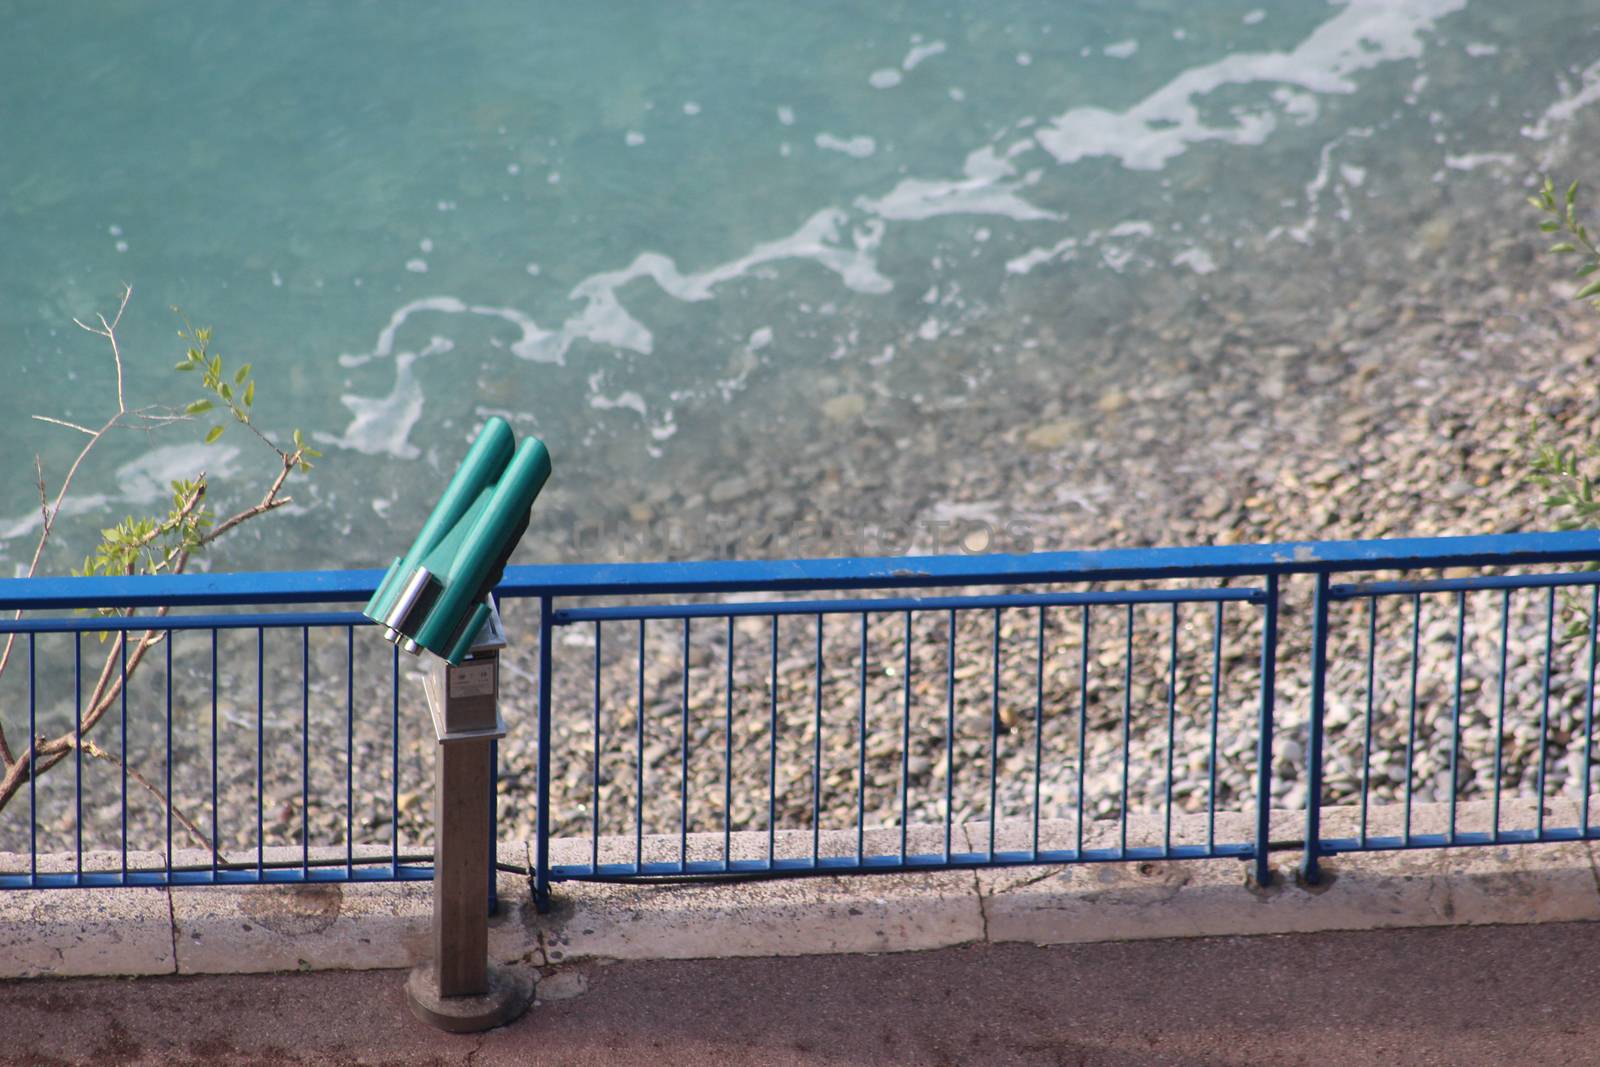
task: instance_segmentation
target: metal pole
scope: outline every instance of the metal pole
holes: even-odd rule
[[[532,1001],[532,977],[516,970],[491,965],[488,958],[488,909],[494,874],[493,785],[496,742],[505,733],[498,711],[498,656],[504,640],[491,638],[454,666],[436,659],[426,681],[428,701],[438,741],[435,793],[434,903],[431,936],[432,958],[414,968],[406,984],[408,1005],[417,1017],[443,1030],[472,1033],[502,1025],[520,1016]]]
[[[1321,571],[1316,578],[1313,618],[1310,707],[1306,791],[1306,820],[1302,880],[1309,885],[1317,884],[1320,877],[1319,869],[1320,843],[1325,699],[1327,664],[1329,575]]]
[[[1275,678],[1279,596],[1278,576],[1273,574],[1266,577],[1266,602],[1264,611],[1261,656],[1260,716],[1258,730],[1257,775],[1257,802],[1254,856],[1254,879],[1257,886],[1264,888],[1271,884],[1270,853],[1270,820],[1275,688]]]
[[[536,911],[541,915],[550,911],[549,877],[551,704],[552,700],[552,650],[553,606],[551,596],[540,597],[540,614],[537,713],[537,799],[535,841],[535,882],[533,894]]]
[[[475,997],[488,992],[486,899],[489,879],[488,810],[489,754],[493,741],[486,738],[443,742],[439,744],[434,807],[436,831],[432,941],[439,997]]]

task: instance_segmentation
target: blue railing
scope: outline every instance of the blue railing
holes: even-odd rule
[[[1300,849],[1304,877],[1316,880],[1320,858],[1344,852],[1597,837],[1589,822],[1597,573],[1570,568],[1600,560],[1600,533],[1569,533],[986,556],[510,567],[497,592],[529,690],[508,686],[499,819],[502,836],[531,837],[534,898],[546,907],[553,881],[740,877],[1234,856],[1266,882],[1272,850]],[[8,735],[0,820],[0,888],[431,878],[420,804],[432,772],[419,687],[357,612],[328,609],[367,600],[383,572],[370,571],[0,580],[0,641],[12,642],[12,669],[0,675],[0,721]],[[1404,806],[1400,833],[1369,833],[1373,811]],[[1481,798],[1492,807],[1482,826],[1458,823],[1458,802]],[[1514,799],[1533,802],[1532,825],[1502,825]],[[1544,815],[1556,794],[1576,798],[1571,817]],[[1281,826],[1289,805],[1304,809],[1292,830]],[[537,633],[536,647],[517,649],[518,634]]]

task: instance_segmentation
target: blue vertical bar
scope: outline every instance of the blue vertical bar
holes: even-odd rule
[[[1166,741],[1163,846],[1164,855],[1170,856],[1172,847],[1172,819],[1173,813],[1176,695],[1178,655],[1178,635],[1179,619],[1178,606],[1175,602],[1170,608],[1169,647],[1169,667],[1167,692]]]
[[[1368,603],[1366,666],[1366,697],[1363,736],[1359,840],[1362,848],[1366,848],[1368,836],[1370,799],[1370,780],[1373,727],[1375,683],[1375,653],[1377,636],[1376,623],[1378,597],[1370,597]]]
[[[724,796],[723,871],[729,870],[731,859],[732,794],[733,754],[733,697],[735,646],[734,619],[730,614],[726,623],[724,744]]]
[[[1500,817],[1502,784],[1504,719],[1506,700],[1507,666],[1509,638],[1509,608],[1511,591],[1507,589],[1502,594],[1499,649],[1499,662],[1497,682],[1497,700],[1494,759],[1494,777],[1492,803],[1492,839],[1498,843],[1500,831]]]
[[[302,878],[308,881],[310,872],[309,853],[309,634],[309,627],[302,627],[302,733],[301,744],[302,766],[301,828],[302,844]]]
[[[1218,733],[1220,698],[1222,686],[1221,661],[1224,614],[1224,602],[1218,601],[1214,606],[1214,622],[1212,648],[1212,687],[1209,718],[1207,809],[1207,854],[1215,854],[1216,783],[1218,770]]]
[[[83,795],[82,772],[82,682],[81,632],[74,632],[74,692],[75,714],[74,742],[75,774],[75,870],[80,879],[83,872],[83,822],[82,809]],[[213,839],[215,842],[215,804],[213,800]]]
[[[264,650],[264,628],[257,626],[257,696],[256,719],[256,834],[257,850],[256,875],[258,883],[263,880],[264,870]]]
[[[1258,730],[1257,769],[1257,803],[1254,854],[1254,880],[1259,887],[1271,885],[1270,846],[1271,776],[1272,772],[1276,658],[1279,597],[1278,576],[1270,573],[1266,578],[1266,599],[1263,616],[1263,632],[1260,659],[1260,708]]]
[[[540,596],[540,612],[537,715],[537,801],[535,835],[535,872],[534,901],[537,913],[544,914],[550,911],[549,837],[550,833],[550,761],[552,694],[552,647],[553,613],[552,596]]]
[[[27,750],[30,815],[29,839],[30,843],[30,884],[36,884],[38,871],[37,816],[37,791],[36,787],[39,765],[37,755],[38,732],[36,722],[36,634],[28,633],[28,717],[29,733]]]
[[[119,718],[121,755],[120,770],[121,785],[120,794],[121,867],[122,880],[125,885],[128,872],[128,797],[127,782],[130,757],[127,736],[127,697],[128,683],[127,660],[127,631],[120,634],[119,643],[120,673],[120,714]]]
[[[219,806],[219,731],[218,698],[218,630],[213,627],[210,632],[211,637],[210,648],[211,708],[210,722],[211,780],[211,871],[213,884],[217,881],[220,863]]]
[[[1001,623],[1001,610],[997,608],[993,613],[992,669],[991,690],[991,711],[989,723],[988,783],[989,787],[988,810],[988,835],[987,858],[992,863],[995,850],[997,824],[999,819],[997,808],[997,742],[998,738],[1001,661],[1000,637]]]
[[[166,783],[165,834],[166,881],[170,886],[172,873],[173,778],[172,753],[173,710],[172,703],[173,631],[169,630],[165,634],[165,751],[164,766]]]
[[[905,864],[907,857],[909,812],[908,808],[910,723],[912,698],[911,691],[912,647],[913,628],[912,613],[907,610],[904,614],[904,650],[903,675],[900,788],[900,838],[899,847],[901,865]]]
[[[353,783],[354,681],[355,665],[354,642],[354,626],[347,626],[347,665],[346,754],[345,809],[346,879],[353,879],[353,828],[354,824],[353,805]]]
[[[1456,595],[1457,621],[1455,640],[1455,659],[1451,741],[1449,761],[1450,793],[1448,804],[1449,817],[1448,844],[1456,843],[1459,751],[1461,734],[1461,716],[1463,676],[1465,613],[1465,591],[1458,591]]]
[[[638,625],[637,646],[637,686],[638,700],[636,752],[635,859],[635,873],[642,872],[642,833],[645,799],[644,787],[645,775],[646,710],[645,687],[646,620],[640,619]]]
[[[1087,751],[1087,720],[1088,686],[1090,655],[1089,649],[1091,629],[1090,606],[1085,604],[1082,609],[1081,630],[1081,652],[1079,677],[1080,699],[1078,712],[1076,790],[1075,859],[1081,859],[1084,847],[1085,790]]]
[[[1323,750],[1327,671],[1329,577],[1327,572],[1319,571],[1316,576],[1314,597],[1306,797],[1306,823],[1302,877],[1306,884],[1314,885],[1320,881],[1319,861],[1321,840],[1320,821],[1323,779]]]
[[[1037,860],[1039,847],[1042,771],[1042,720],[1045,644],[1046,610],[1042,604],[1038,609],[1036,639],[1036,671],[1034,725],[1034,744],[1033,763],[1034,775],[1032,805],[1032,823],[1030,859]]]
[[[864,858],[864,836],[866,777],[868,662],[869,652],[869,622],[867,612],[862,612],[860,618],[861,627],[860,644],[861,663],[859,676],[857,798],[856,843],[856,864],[861,865]]]
[[[818,614],[815,619],[815,642],[814,729],[812,835],[812,866],[816,866],[819,860],[823,769],[822,763],[823,695],[823,615]]]
[[[991,654],[994,659],[994,676],[989,681],[989,862],[994,862],[995,852],[995,828],[1000,822],[1000,812],[997,808],[998,781],[997,776],[1000,765],[997,758],[1000,747],[1000,608],[995,608],[995,624],[994,647]]]
[[[1588,634],[1588,666],[1585,703],[1581,815],[1581,832],[1586,838],[1589,834],[1590,820],[1591,765],[1593,749],[1593,716],[1595,700],[1597,627],[1600,624],[1600,584],[1591,587]]]
[[[1131,747],[1132,684],[1133,668],[1133,638],[1135,622],[1135,606],[1130,603],[1126,609],[1126,624],[1124,658],[1124,694],[1121,724],[1121,741],[1122,759],[1119,813],[1119,856],[1126,857],[1128,843],[1128,812]]]
[[[1414,758],[1418,701],[1418,683],[1420,636],[1420,594],[1413,594],[1408,723],[1404,792],[1403,841],[1408,847],[1411,842],[1414,772]]]
[[[947,641],[947,698],[945,744],[945,771],[944,838],[943,850],[944,860],[948,862],[951,855],[953,808],[953,799],[955,708],[955,669],[957,614],[953,608],[949,611]]]
[[[687,837],[689,821],[688,791],[690,739],[690,666],[691,619],[686,616],[683,620],[683,653],[681,731],[680,804],[680,870],[685,870],[687,863]]]
[[[1545,649],[1542,671],[1538,766],[1537,776],[1536,829],[1536,838],[1542,839],[1544,826],[1544,804],[1546,792],[1548,729],[1552,666],[1555,604],[1556,589],[1552,587],[1547,590],[1545,630]]]
[[[769,744],[768,761],[769,785],[767,831],[767,868],[771,869],[774,865],[777,779],[778,691],[778,616],[770,616],[769,682]]]
[[[593,625],[594,643],[593,684],[593,741],[591,810],[592,822],[591,853],[591,873],[598,873],[599,847],[601,828],[600,794],[601,758],[601,674],[603,639],[602,621],[596,620]]]

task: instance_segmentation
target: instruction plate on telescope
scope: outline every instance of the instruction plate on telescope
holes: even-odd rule
[[[447,674],[451,698],[494,696],[496,683],[496,665],[492,662],[475,663],[470,660],[459,666],[452,667]]]

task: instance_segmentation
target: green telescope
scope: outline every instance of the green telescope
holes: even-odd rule
[[[531,506],[551,473],[551,461],[543,441],[530,437],[515,446],[511,428],[504,419],[491,416],[479,434],[407,553],[394,561],[363,613],[385,628],[384,637],[415,656],[424,647],[452,664],[459,664],[490,615],[489,592],[500,579],[509,556],[528,527]]]

